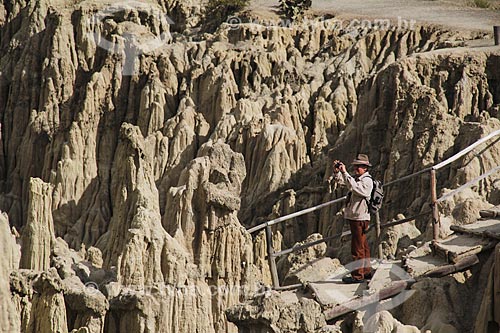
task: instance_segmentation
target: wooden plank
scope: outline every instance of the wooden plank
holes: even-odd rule
[[[473,235],[479,237],[485,237],[497,240],[500,240],[500,234],[498,234],[494,232],[486,230],[484,231],[480,231],[472,229],[466,229],[460,226],[453,226],[453,225],[449,228],[453,231],[457,233],[460,233]]]
[[[402,265],[410,275],[414,278],[421,276],[427,272],[440,266],[446,265],[447,263],[444,259],[439,256],[433,255],[430,246],[430,242],[426,242],[420,247],[412,251],[406,256],[403,259]]]
[[[391,271],[393,267],[394,263],[381,263],[378,267],[369,284],[368,285],[368,289],[371,291],[377,291],[382,289],[386,286],[390,284],[392,282],[391,275]]]
[[[480,210],[480,216],[483,218],[500,218],[500,208],[496,207],[495,208],[487,210]]]
[[[438,256],[435,256],[431,254],[427,254],[420,257],[407,258],[405,261],[405,267],[407,272],[414,278],[421,276],[434,269],[447,264],[447,262],[442,258]]]
[[[446,265],[432,269],[424,274],[425,277],[437,278],[456,273],[467,269],[480,262],[476,255],[472,255],[467,257],[463,258],[455,264],[450,265]]]
[[[468,252],[455,255],[453,254],[452,253],[450,259],[452,263],[457,263],[463,259],[469,256],[477,254],[491,249],[494,248],[497,243],[496,241],[490,241],[490,242],[480,247]]]
[[[455,263],[462,258],[471,255],[479,253],[485,250],[490,249],[496,244],[496,241],[492,241],[489,239],[480,238],[468,235],[452,235],[444,240],[431,244],[435,252],[440,255],[450,263]]]
[[[449,228],[454,231],[459,233],[475,235],[475,236],[492,238],[493,239],[500,240],[500,220],[492,219],[484,219],[472,224],[465,225],[459,226],[453,225]]]
[[[326,320],[330,320],[367,306],[371,304],[380,302],[380,301],[394,296],[400,293],[411,285],[415,281],[407,281],[401,280],[392,282],[389,286],[379,291],[379,293],[375,293],[371,295],[357,298],[334,307],[325,311],[324,312]]]
[[[338,281],[329,281],[309,283],[307,287],[312,293],[313,297],[324,307],[329,307],[336,306],[340,304],[345,303],[362,295],[366,289],[367,283],[355,284],[345,284],[340,280]]]

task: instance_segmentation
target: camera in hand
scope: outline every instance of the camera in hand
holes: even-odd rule
[[[338,169],[339,169],[342,164],[341,162],[336,162],[338,163],[335,163],[334,167]]]

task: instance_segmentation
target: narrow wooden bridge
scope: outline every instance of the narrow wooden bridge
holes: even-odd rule
[[[348,231],[299,246],[276,252],[272,245],[272,226],[290,219],[321,209],[330,205],[344,201],[346,196],[266,222],[248,229],[250,234],[265,229],[267,244],[268,258],[274,289],[283,291],[283,297],[290,297],[291,290],[299,287],[308,291],[323,308],[327,321],[359,309],[366,309],[373,306],[383,310],[384,302],[397,302],[397,298],[407,291],[416,280],[425,277],[441,277],[468,269],[479,262],[478,254],[494,248],[500,240],[500,206],[490,210],[482,211],[481,216],[475,223],[459,226],[451,226],[452,234],[440,240],[441,226],[438,204],[500,170],[498,166],[439,198],[437,197],[436,172],[442,168],[470,153],[479,156],[500,140],[500,129],[484,137],[446,160],[433,166],[385,184],[384,187],[391,186],[417,176],[428,173],[430,177],[430,205],[431,209],[420,214],[399,220],[381,224],[377,213],[375,226],[379,253],[377,262],[372,262],[372,267],[377,270],[370,281],[359,284],[344,284],[341,278],[350,272],[343,269],[325,279],[312,279],[296,285],[280,286],[276,265],[276,258],[324,242],[350,235]],[[382,251],[380,239],[382,229],[409,222],[429,214],[433,229],[433,238],[408,254],[401,260],[382,260]],[[303,268],[312,271],[320,271],[321,260],[309,263]],[[496,139],[476,154],[473,150],[494,138]]]
[[[436,242],[429,241],[408,254],[403,260],[382,260],[372,263],[376,270],[371,280],[360,284],[343,284],[341,278],[349,272],[341,271],[335,276],[325,281],[312,281],[304,285],[323,308],[327,320],[333,319],[350,312],[370,306],[378,307],[383,306],[383,300],[393,298],[408,289],[416,281],[425,277],[440,277],[466,270],[479,262],[478,254],[493,249],[500,240],[500,215],[495,218],[481,218],[475,223],[453,228],[454,232],[449,236]],[[493,210],[500,212],[500,207]],[[317,263],[311,263],[312,267]]]

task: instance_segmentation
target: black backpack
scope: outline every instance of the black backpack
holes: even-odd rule
[[[374,179],[370,176],[368,177],[372,179],[373,184],[373,188],[369,199],[365,199],[367,200],[369,212],[373,214],[375,213],[381,208],[383,199],[384,197],[383,184],[381,181]]]

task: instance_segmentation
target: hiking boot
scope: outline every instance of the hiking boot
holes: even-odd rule
[[[348,284],[362,283],[366,280],[362,279],[358,279],[351,276],[346,276],[342,278],[343,283]]]

